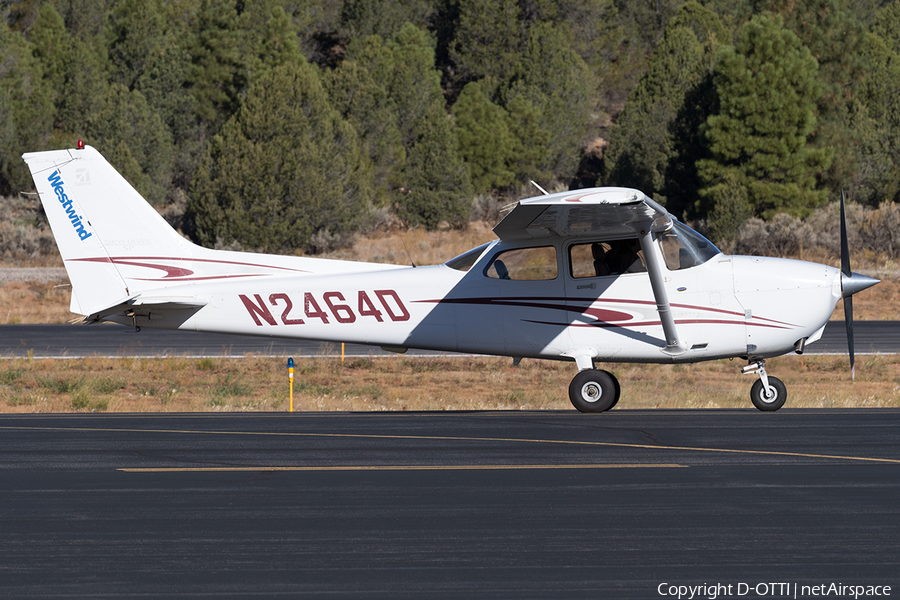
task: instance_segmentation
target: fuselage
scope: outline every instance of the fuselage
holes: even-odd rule
[[[675,323],[687,351],[676,355],[664,353],[665,337],[646,271],[605,275],[579,272],[575,252],[586,240],[562,239],[537,243],[496,241],[472,252],[477,255],[458,268],[459,262],[416,268],[358,264],[361,270],[332,274],[295,274],[247,278],[233,272],[226,278],[167,286],[165,295],[194,298],[203,307],[153,311],[153,307],[137,308],[129,316],[113,315],[109,320],[140,326],[368,344],[398,349],[415,348],[564,360],[572,349],[592,348],[595,360],[606,362],[694,362],[734,356],[764,358],[793,351],[801,340],[811,342],[818,339],[840,296],[840,270],[829,266],[794,260],[726,255],[716,252],[699,264],[666,270],[664,279]],[[530,253],[544,256],[544,273],[526,275],[527,279],[501,278],[491,266],[500,259]]]

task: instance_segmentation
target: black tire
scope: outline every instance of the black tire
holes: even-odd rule
[[[606,372],[612,380],[615,386],[614,395],[615,397],[613,403],[608,410],[610,410],[616,406],[621,396],[621,388],[619,383],[616,377],[612,373]]]
[[[610,373],[600,370],[588,369],[580,372],[574,377],[569,387],[569,397],[574,407],[581,412],[589,412],[594,413],[607,411],[615,405],[618,400],[619,394],[618,382]]]
[[[775,393],[774,398],[766,398],[763,385],[762,380],[758,379],[753,385],[751,389],[751,401],[756,408],[762,411],[775,411],[779,409],[784,405],[787,398],[787,394],[786,387],[782,381],[775,377],[769,376],[768,381],[770,387]]]

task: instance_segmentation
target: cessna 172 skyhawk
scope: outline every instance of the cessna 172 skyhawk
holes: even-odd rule
[[[579,371],[568,388],[571,401],[580,412],[601,412],[616,406],[621,387],[609,372],[594,369],[594,362],[686,363],[736,357],[749,361],[743,372],[759,374],[751,390],[752,403],[761,410],[778,410],[786,400],[785,384],[765,372],[765,358],[802,350],[819,338],[838,300],[844,298],[852,350],[852,295],[879,281],[850,271],[845,232],[842,225],[842,269],[796,260],[724,255],[702,236],[674,219],[665,209],[636,189],[600,188],[562,192],[520,201],[493,230],[499,238],[437,266],[414,267],[213,250],[194,245],[179,235],[96,150],[79,142],[78,148],[24,154],[73,286],[70,309],[88,323],[108,321],[135,326],[372,344],[400,352],[413,348],[511,356],[516,363],[524,357],[574,361]]]

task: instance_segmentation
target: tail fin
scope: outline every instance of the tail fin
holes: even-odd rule
[[[94,148],[88,146],[77,149],[27,153],[22,156],[30,170],[73,287],[71,311],[87,315],[125,301],[142,291],[135,288],[165,287],[158,284],[142,285],[138,279],[123,277],[120,268],[139,259],[177,260],[181,268],[189,270],[196,246],[180,236]]]

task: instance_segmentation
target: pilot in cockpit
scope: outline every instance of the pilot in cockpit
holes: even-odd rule
[[[606,251],[601,243],[596,242],[591,245],[591,249],[593,260],[593,265],[596,276],[604,276],[612,274],[606,260]]]
[[[646,268],[642,259],[639,254],[640,248],[640,242],[636,237],[631,239],[615,240],[610,242],[610,250],[605,253],[605,261],[611,274],[633,273],[646,272]]]

